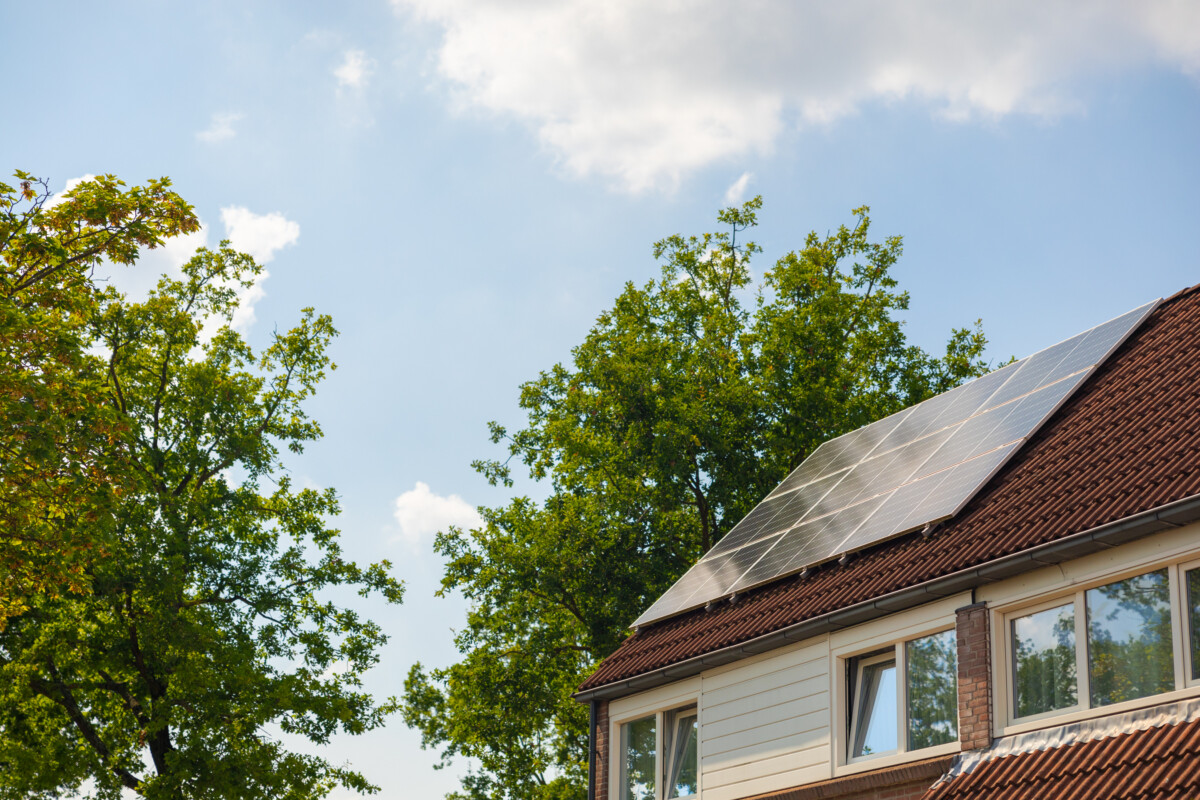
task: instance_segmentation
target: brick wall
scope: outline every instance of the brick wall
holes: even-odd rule
[[[608,800],[609,794],[609,762],[610,754],[608,700],[597,700],[596,705],[596,729],[594,733],[595,751],[590,755],[594,759],[595,769],[595,800]]]
[[[989,747],[992,741],[993,695],[990,625],[990,615],[985,603],[976,603],[957,610],[956,628],[958,671],[959,736],[963,751]]]

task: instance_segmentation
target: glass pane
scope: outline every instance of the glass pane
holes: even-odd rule
[[[1086,600],[1088,619],[1088,659],[1091,705],[1100,706],[1173,690],[1174,681],[1169,583],[1167,570],[1163,569],[1087,591]]]
[[[1200,680],[1200,569],[1195,569],[1187,572],[1187,582],[1188,614],[1190,637],[1191,667],[1191,676],[1193,680]]]
[[[667,755],[667,762],[665,772],[665,787],[667,800],[698,794],[697,746],[698,722],[696,709],[693,707],[672,712],[665,715],[664,726],[667,738],[664,742],[664,750]]]
[[[896,668],[894,659],[866,665],[860,668],[852,726],[855,732],[851,757],[857,757],[873,755],[897,750]]]
[[[909,751],[955,741],[957,737],[957,690],[956,633],[952,630],[906,642],[907,744]]]
[[[621,725],[621,750],[623,754],[620,788],[620,800],[655,800],[655,769],[656,719],[654,715]]]
[[[1023,717],[1073,706],[1077,703],[1074,603],[1068,604],[1015,619],[1012,624],[1013,656],[1015,683],[1015,716]]]

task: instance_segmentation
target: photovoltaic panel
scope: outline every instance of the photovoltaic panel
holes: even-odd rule
[[[1156,306],[1157,300],[957,388],[822,444],[634,623],[641,626],[865,547],[955,515]]]
[[[768,527],[778,512],[792,500],[791,494],[783,497],[769,498],[760,503],[714,546],[710,553],[717,554],[730,551],[757,539],[764,529],[770,532],[778,532],[778,527]]]
[[[841,456],[851,445],[855,445],[860,449],[869,444],[872,450],[913,410],[914,406],[882,419],[840,437],[824,442],[775,489],[768,495],[768,499],[786,493],[836,470],[832,465],[835,458],[842,460]]]
[[[782,535],[753,543],[737,550],[710,558],[706,557],[696,564],[650,607],[643,616],[652,619],[667,617],[725,595],[728,587],[733,585]]]

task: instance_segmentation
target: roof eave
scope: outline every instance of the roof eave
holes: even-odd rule
[[[597,699],[614,699],[693,676],[704,670],[772,650],[824,633],[845,628],[1010,577],[1100,551],[1165,530],[1178,527],[1200,519],[1200,494],[1179,500],[966,569],[799,622],[747,641],[716,650],[625,679],[579,691],[571,695],[582,704]]]

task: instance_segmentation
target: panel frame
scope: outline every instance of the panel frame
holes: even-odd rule
[[[1161,302],[1161,298],[1138,307],[962,385],[821,444],[733,528],[722,541],[738,533],[738,527],[768,501],[780,505],[752,531],[732,540],[728,546],[715,545],[632,624],[636,627],[657,622],[843,556],[956,516],[1130,337]],[[878,499],[878,505],[825,553],[822,547],[813,548],[813,555],[797,562],[800,551],[768,577],[745,578],[796,530],[829,516],[830,521],[813,533],[825,537],[840,514]],[[772,543],[731,579],[709,579],[675,602],[662,604],[701,565],[718,561],[718,573],[741,552],[765,542]],[[979,480],[973,480],[952,505],[920,511],[942,486],[970,464],[1000,454]],[[976,420],[997,412],[996,425],[985,433],[969,456],[943,466],[937,459]],[[1036,396],[1061,385],[1062,393],[1040,414],[1008,435],[1001,428]],[[854,494],[847,494],[831,507],[821,505],[870,461],[892,458]],[[1062,374],[1058,371],[1093,341],[1098,342],[1096,355],[1086,354],[1087,365]],[[904,450],[915,447],[918,454],[933,441],[937,444],[908,472],[901,463]],[[888,506],[901,494],[919,496],[905,508]],[[862,437],[868,437],[856,455],[857,461],[846,460]],[[824,487],[804,490],[841,473],[841,477]],[[898,518],[864,534],[884,519],[884,513]],[[884,489],[868,496],[874,481]],[[963,407],[952,415],[946,416],[957,404]],[[983,399],[970,397],[973,390]]]

